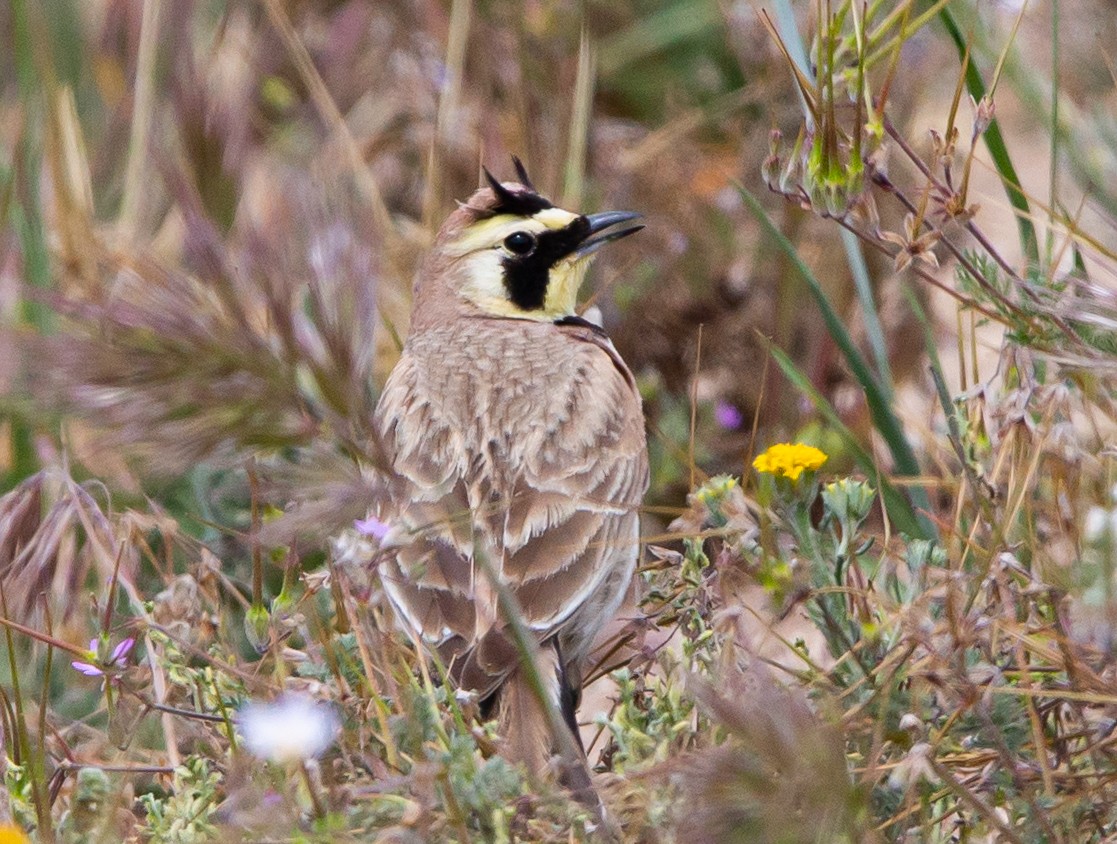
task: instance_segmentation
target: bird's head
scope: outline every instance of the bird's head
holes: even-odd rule
[[[578,291],[593,256],[601,246],[640,230],[643,226],[615,227],[639,218],[637,213],[618,211],[584,215],[558,208],[534,189],[520,161],[515,159],[519,182],[500,183],[485,169],[488,186],[478,190],[450,216],[439,232],[431,255],[418,281],[416,292],[416,316],[421,312],[422,300],[451,299],[491,316],[550,322],[574,314]]]

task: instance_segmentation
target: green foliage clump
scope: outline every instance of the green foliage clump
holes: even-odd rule
[[[209,761],[202,757],[191,757],[174,771],[170,793],[161,799],[150,793],[141,795],[140,800],[146,812],[145,833],[154,844],[200,844],[214,840],[218,832],[215,820],[221,793],[222,773],[213,769]]]

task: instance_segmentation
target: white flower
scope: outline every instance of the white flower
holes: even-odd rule
[[[904,731],[916,733],[921,732],[924,727],[922,720],[914,714],[909,712],[903,715],[899,722],[899,729]]]
[[[1108,510],[1099,506],[1094,506],[1088,511],[1083,530],[1084,537],[1087,542],[1098,544],[1104,541],[1108,541],[1117,536],[1117,510]]]
[[[940,781],[931,762],[933,758],[933,748],[928,742],[918,742],[911,747],[907,754],[893,769],[889,776],[889,784],[893,789],[906,790],[922,780],[932,785],[937,785]]]
[[[299,695],[284,695],[271,702],[251,702],[242,707],[238,714],[237,723],[246,748],[257,757],[280,763],[306,760],[320,755],[331,745],[340,727],[339,716],[333,707],[315,702],[310,698]]]

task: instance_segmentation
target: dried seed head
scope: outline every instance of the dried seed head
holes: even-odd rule
[[[995,118],[995,104],[988,96],[984,96],[979,102],[974,103],[971,97],[971,102],[974,106],[974,111],[973,138],[976,139],[985,133],[991,123]]]

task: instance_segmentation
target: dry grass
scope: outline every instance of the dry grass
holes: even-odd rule
[[[1117,836],[1113,732],[1117,719],[1117,505],[1112,457],[1117,309],[1112,111],[1115,62],[1084,22],[1101,19],[1090,0],[1036,4],[1018,21],[999,4],[802,3],[799,28],[813,37],[812,64],[793,74],[796,34],[743,4],[610,3],[582,16],[557,4],[191,3],[13,2],[0,16],[9,50],[0,71],[0,377],[5,442],[0,510],[0,603],[8,654],[0,688],[8,808],[37,841],[574,841],[613,834],[625,841],[1108,841]],[[522,156],[540,189],[579,208],[636,208],[649,224],[598,267],[591,296],[644,392],[654,469],[639,599],[599,648],[602,712],[583,711],[608,825],[553,784],[531,782],[495,754],[498,739],[470,701],[442,685],[442,667],[397,632],[369,562],[376,548],[351,528],[376,498],[380,460],[368,423],[377,392],[405,336],[412,275],[442,216],[474,188],[482,162],[502,176],[512,153]],[[232,724],[239,706],[297,690],[335,706],[343,727],[322,758],[281,764],[255,759]],[[795,482],[750,468],[765,443],[809,439],[831,458]],[[943,28],[943,7],[970,38],[964,66]],[[968,105],[966,69],[997,86],[994,98]],[[1005,192],[1001,133],[1023,188]],[[1060,58],[1053,105],[1038,55]],[[79,675],[70,660],[99,661],[107,677]],[[132,637],[135,655],[114,664],[111,650]]]

